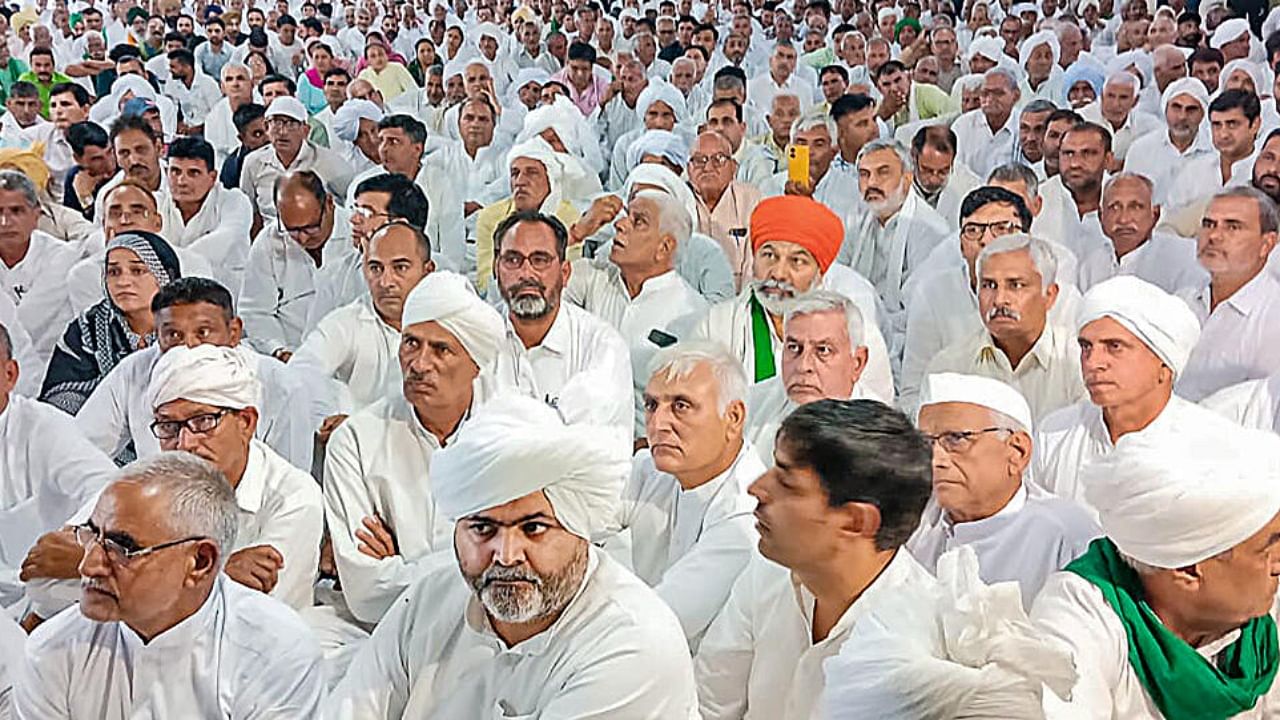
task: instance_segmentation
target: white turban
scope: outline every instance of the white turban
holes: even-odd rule
[[[974,57],[981,56],[999,64],[1004,57],[1003,48],[1003,41],[999,38],[981,38],[975,40],[970,44],[968,58],[971,61]]]
[[[981,406],[1000,413],[1015,421],[1021,430],[1030,433],[1033,427],[1032,414],[1027,401],[1018,390],[999,380],[986,377],[948,372],[927,375],[922,386],[919,408],[944,403],[961,403]]]
[[[1032,52],[1041,45],[1047,45],[1051,50],[1053,67],[1057,66],[1060,53],[1060,44],[1056,32],[1052,30],[1042,30],[1029,37],[1022,43],[1019,53],[1019,63],[1024,69]]]
[[[448,271],[436,271],[423,278],[405,298],[402,314],[402,327],[434,321],[455,336],[482,371],[490,369],[496,361],[500,346],[505,337],[505,328],[501,316],[490,306],[478,297],[464,276]]]
[[[527,158],[540,162],[546,170],[548,176],[550,191],[539,210],[545,214],[554,214],[561,201],[568,193],[570,198],[574,197],[572,188],[582,187],[587,180],[589,173],[578,159],[571,155],[555,151],[541,136],[535,136],[512,147],[507,156],[508,166],[517,158]],[[566,187],[571,189],[566,193]]]
[[[468,63],[466,59],[460,55],[460,56],[453,59],[445,63],[442,70],[442,82],[447,83],[449,79],[455,76],[463,76]]]
[[[689,214],[696,233],[697,213],[697,202],[688,184],[664,166],[652,163],[635,165],[626,178],[624,189],[624,198],[629,199],[637,191],[637,186],[654,186],[679,200]]]
[[[636,112],[640,119],[642,126],[645,117],[651,105],[659,101],[668,105],[672,110],[678,124],[685,124],[688,119],[688,113],[686,101],[679,89],[667,82],[654,79],[650,82],[637,98],[636,107]]]
[[[259,401],[259,384],[255,370],[245,353],[231,347],[203,344],[192,348],[177,346],[163,353],[153,368],[148,393],[150,407],[154,409],[169,402],[180,399],[217,407],[240,409],[257,406]]]
[[[1184,77],[1169,83],[1162,96],[1161,107],[1167,111],[1167,107],[1170,101],[1176,97],[1182,95],[1190,96],[1199,103],[1207,116],[1208,105],[1210,101],[1207,89],[1202,82],[1193,77]]]
[[[1241,543],[1265,526],[1280,510],[1280,439],[1273,433],[1241,427],[1205,412],[1205,421],[1192,428],[1149,429],[1121,436],[1113,452],[1084,466],[1081,477],[1088,502],[1099,511],[1102,529],[1122,553],[1149,565],[1161,568],[1184,568],[1219,554]]]
[[[627,153],[627,161],[630,168],[634,168],[640,165],[644,155],[655,155],[663,158],[680,168],[684,168],[689,162],[688,142],[682,137],[670,131],[660,130],[645,130],[632,144]]]
[[[334,115],[332,126],[335,134],[338,138],[347,142],[354,142],[359,132],[359,120],[366,119],[379,123],[384,117],[383,111],[371,101],[363,99],[348,99],[338,110]]]
[[[878,21],[882,21],[890,17],[897,18],[898,12],[896,8],[892,6],[881,7],[878,12],[877,17]]]
[[[1083,297],[1077,327],[1081,329],[1088,324],[1103,317],[1110,317],[1136,336],[1171,369],[1176,378],[1180,374],[1200,336],[1200,323],[1185,302],[1134,276],[1120,275],[1093,286]]]
[[[591,178],[605,167],[598,140],[594,131],[577,108],[567,97],[557,96],[553,104],[538,107],[528,112],[524,119],[523,127],[514,141],[521,144],[548,129],[553,130],[571,155],[578,159],[589,172],[583,190],[565,194],[572,199],[582,199],[601,190],[598,178],[591,182]]]
[[[454,521],[497,507],[538,491],[544,491],[560,524],[568,531],[590,541],[612,521],[620,492],[630,471],[630,446],[614,429],[587,425],[566,425],[554,409],[533,398],[504,394],[483,405],[463,426],[455,440],[431,458],[432,492],[443,514]]]
[[[1236,40],[1250,32],[1248,20],[1243,18],[1232,18],[1222,22],[1215,30],[1210,40],[1210,46],[1215,49],[1220,49],[1224,45]]]
[[[1226,89],[1229,78],[1237,71],[1241,71],[1248,75],[1254,86],[1255,93],[1261,97],[1270,93],[1272,86],[1262,67],[1248,59],[1238,58],[1227,63],[1222,70],[1219,77],[1219,88]]]

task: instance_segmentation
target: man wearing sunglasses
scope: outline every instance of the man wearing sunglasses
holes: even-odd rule
[[[82,549],[80,606],[63,611],[29,640],[15,688],[15,707],[18,717],[84,717],[121,718],[148,715],[166,717],[319,717],[324,681],[320,650],[303,622],[280,602],[226,579],[222,570],[237,534],[243,534],[243,504],[217,467],[190,454],[167,453],[128,466],[103,492],[89,519],[74,530]]]

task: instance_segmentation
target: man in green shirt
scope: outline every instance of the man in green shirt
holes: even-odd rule
[[[0,42],[0,102],[7,100],[10,89],[13,83],[18,81],[23,74],[27,72],[29,68],[24,61],[12,57],[7,43]]]
[[[54,59],[52,49],[37,47],[32,49],[30,55],[31,69],[21,75],[18,79],[32,83],[39,91],[41,107],[40,112],[41,116],[48,120],[49,113],[50,91],[54,85],[73,81],[68,76],[55,71]]]

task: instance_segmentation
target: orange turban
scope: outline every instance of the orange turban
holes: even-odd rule
[[[790,195],[784,195],[765,199],[759,203],[750,218],[750,233],[753,253],[766,242],[775,241],[791,242],[800,245],[812,254],[824,274],[836,258],[844,241],[844,226],[839,217],[823,204],[806,197]]]

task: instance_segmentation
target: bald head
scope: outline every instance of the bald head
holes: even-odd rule
[[[700,134],[697,138],[694,146],[691,155],[703,154],[708,155],[713,155],[717,153],[722,153],[731,156],[735,153],[731,141],[724,135],[716,131],[707,131]]]

